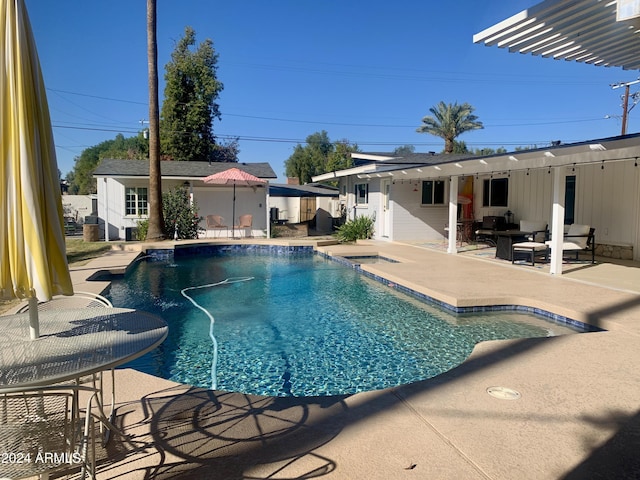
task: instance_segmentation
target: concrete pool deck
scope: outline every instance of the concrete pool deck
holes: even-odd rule
[[[578,265],[562,277],[552,277],[539,269],[462,254],[450,255],[436,249],[398,243],[362,242],[356,245],[324,245],[317,249],[331,255],[382,255],[400,262],[367,264],[362,268],[395,283],[457,306],[515,304],[537,307],[604,328],[606,331],[549,338],[486,342],[477,345],[469,359],[460,366],[436,378],[401,387],[341,397],[313,398],[270,398],[201,389],[180,385],[127,369],[116,371],[118,424],[125,436],[116,436],[106,449],[100,451],[98,479],[257,479],[325,478],[330,479],[527,479],[640,478],[640,267],[637,263]],[[123,271],[139,252],[117,250],[71,271],[76,290],[101,291],[108,284],[99,272],[113,268]],[[486,393],[490,386],[516,390],[521,397],[512,400],[508,394],[499,399]],[[300,245],[305,241],[279,242]]]

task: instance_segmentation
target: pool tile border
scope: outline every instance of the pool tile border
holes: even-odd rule
[[[362,269],[361,265],[340,256],[332,256],[316,250],[313,246],[300,246],[248,244],[196,245],[180,246],[173,249],[148,249],[146,255],[155,260],[171,260],[175,257],[197,255],[222,255],[240,253],[249,253],[275,255],[284,255],[301,254],[306,255],[313,254],[353,269],[359,273],[386,286],[438,307],[457,314],[470,313],[478,313],[502,311],[511,311],[534,314],[548,319],[554,322],[567,325],[581,330],[585,332],[594,332],[605,331],[604,329],[561,315],[542,309],[530,306],[509,304],[501,305],[462,307],[457,307],[400,284],[392,282],[385,278]]]

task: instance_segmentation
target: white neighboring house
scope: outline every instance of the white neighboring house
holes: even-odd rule
[[[83,224],[85,221],[85,217],[94,215],[97,209],[97,196],[92,194],[90,195],[74,195],[62,194],[62,202],[65,220],[71,219],[78,224]]]
[[[445,226],[463,219],[480,221],[487,215],[505,215],[508,211],[514,214],[513,221],[528,220],[547,221],[551,235],[569,223],[585,224],[595,228],[596,245],[601,249],[605,246],[620,252],[622,258],[640,259],[640,133],[563,145],[485,156],[466,156],[439,154],[412,154],[402,157],[385,154],[352,153],[356,167],[312,177],[314,182],[339,180],[341,199],[346,205],[348,219],[363,215],[375,216],[374,239],[411,242],[448,241],[448,253],[456,253],[455,228],[448,235]]]
[[[221,215],[227,225],[238,224],[238,216],[251,213],[253,219],[251,235],[256,236],[268,235],[269,224],[268,197],[268,181],[278,177],[268,163],[235,163],[180,161],[161,161],[162,191],[168,191],[178,187],[186,188],[198,206],[199,215],[203,217],[210,214]],[[145,160],[128,160],[104,159],[94,171],[94,176],[97,180],[97,211],[101,232],[100,237],[107,241],[123,239],[132,240],[133,232],[140,220],[148,218],[149,161]],[[266,181],[265,185],[257,187],[236,187],[235,222],[232,222],[233,200],[233,187],[229,185],[217,185],[204,183],[203,179],[208,176],[235,167]],[[201,224],[202,228],[207,228],[204,219]]]

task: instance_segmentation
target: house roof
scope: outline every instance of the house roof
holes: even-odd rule
[[[508,48],[510,52],[527,53],[553,59],[582,62],[602,66],[617,66],[627,70],[640,70],[640,3],[636,1],[568,0],[546,0],[528,9],[514,15],[474,35],[473,39],[474,43],[483,43],[488,46]]]
[[[273,184],[269,184],[269,196],[290,197],[338,197],[339,193],[338,189],[334,187],[323,186],[303,185]]]
[[[399,179],[434,178],[482,174],[502,174],[511,171],[546,168],[565,166],[569,167],[582,164],[628,160],[640,157],[640,134],[633,134],[549,147],[482,156],[477,156],[446,154],[437,155],[425,154],[414,154],[404,157],[391,158],[393,154],[386,154],[392,159],[384,161],[374,161],[362,166],[324,174],[312,177],[314,181],[322,181],[333,180],[340,177],[357,176],[358,178],[391,177]],[[403,163],[404,159],[411,163]]]
[[[235,167],[259,178],[266,179],[278,178],[269,163],[241,163],[182,161],[160,161],[162,177],[172,178],[199,179]],[[99,177],[149,177],[149,161],[142,160],[103,159],[94,172],[94,176]]]

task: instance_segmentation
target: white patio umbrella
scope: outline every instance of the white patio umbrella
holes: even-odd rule
[[[30,329],[31,339],[39,336],[37,301],[45,301],[58,294],[73,295],[73,290],[67,263],[63,224],[63,213],[55,149],[45,89],[35,44],[24,0],[0,0],[0,236],[0,297],[6,299],[16,298],[29,299]]]
[[[255,186],[263,184],[267,182],[236,167],[234,167],[212,175],[205,177],[203,181],[207,183],[225,185],[233,185],[232,219],[232,237],[234,237],[235,211],[236,191],[236,185],[245,186]]]

